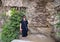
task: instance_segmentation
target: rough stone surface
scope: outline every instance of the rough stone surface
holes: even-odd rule
[[[24,7],[26,7],[26,14],[27,18],[29,21],[29,28],[31,33],[41,33],[39,32],[44,33],[46,32],[49,36],[50,35],[52,30],[53,30],[54,26],[52,26],[56,23],[55,18],[56,10],[54,9],[56,6],[55,2],[56,3],[57,2],[58,6],[59,5],[59,1],[58,3],[59,0],[58,1],[55,0],[55,1],[49,0],[2,0],[3,8],[4,6],[4,11],[8,12],[11,8],[12,7],[14,7],[15,9],[15,7],[19,9],[20,8],[23,6]],[[1,10],[3,10],[2,8]],[[1,12],[1,11],[0,10],[0,12]],[[47,29],[46,30],[46,28],[47,28]],[[43,30],[44,30],[44,31],[43,32]],[[48,31],[49,31],[49,32],[48,33]]]
[[[30,42],[32,41],[21,40],[14,40],[12,41],[10,42]]]
[[[16,8],[20,9],[21,7],[25,7],[26,9],[26,15],[29,22],[28,27],[29,25],[29,33],[35,34],[36,33],[47,35],[51,36],[49,35],[53,34],[52,35],[55,33],[52,34],[51,32],[56,32],[56,29],[53,25],[57,23],[58,21],[58,19],[56,17],[57,11],[60,12],[59,9],[60,11],[60,0],[2,0],[2,4],[0,4],[1,5],[0,8],[0,14],[3,14],[1,13],[6,12],[8,15],[8,13],[11,8],[12,7],[18,9]],[[0,26],[2,25],[2,21],[1,23],[2,19],[1,18],[0,22]],[[33,39],[35,40],[34,37]],[[1,8],[1,6],[2,6],[2,7]],[[55,10],[55,8],[56,8],[56,9]],[[39,39],[38,40],[39,42]],[[46,39],[45,38],[45,40],[46,40]]]

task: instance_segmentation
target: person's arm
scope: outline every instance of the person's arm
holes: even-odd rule
[[[21,24],[20,22],[20,31],[22,31]]]

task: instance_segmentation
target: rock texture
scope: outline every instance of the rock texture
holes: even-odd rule
[[[55,5],[58,4],[59,7],[59,2],[57,3],[55,3],[60,0],[55,1],[57,0],[1,0],[2,2],[3,8],[4,6],[4,11],[8,12],[12,7],[17,9],[21,9],[23,7],[27,8],[25,9],[26,11],[26,15],[29,22],[29,27],[30,33],[41,33],[45,34],[43,33],[50,35],[52,31],[54,28],[54,26],[52,26],[56,23],[54,22],[55,20],[55,15],[57,12],[55,9],[55,7],[58,7]],[[1,8],[1,10],[2,10],[2,9]]]
[[[20,0],[2,0],[3,7],[4,6],[16,6],[20,7],[23,6],[22,1]]]
[[[29,28],[31,30],[33,29],[32,33],[35,30],[36,32],[33,33],[39,32],[38,33],[43,33],[43,32],[45,33],[45,32],[47,33],[48,32],[48,33],[51,33],[52,30],[52,28],[54,28],[53,25],[54,24],[54,18],[55,18],[56,11],[54,10],[54,6],[52,2],[49,2],[49,1],[43,1],[44,0],[32,1],[32,2],[30,2],[32,4],[31,7],[28,7],[27,11],[28,10],[26,15],[27,16],[30,23],[29,23]],[[46,32],[46,30],[50,30],[49,32],[48,31]],[[34,5],[33,3],[35,3]],[[45,28],[47,29],[45,30]],[[50,29],[48,29],[49,27]],[[43,31],[44,29],[45,31]],[[29,5],[30,5],[30,4]],[[29,9],[30,9],[30,10]],[[42,29],[43,28],[43,29]]]

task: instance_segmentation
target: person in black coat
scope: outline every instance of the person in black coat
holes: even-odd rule
[[[20,32],[22,32],[22,37],[27,37],[28,33],[28,22],[25,15],[24,15],[21,21],[20,26]]]

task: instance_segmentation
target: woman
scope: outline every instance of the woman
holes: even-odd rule
[[[20,32],[22,32],[22,37],[27,37],[28,33],[27,35],[28,29],[28,22],[25,15],[24,15],[20,24]]]

